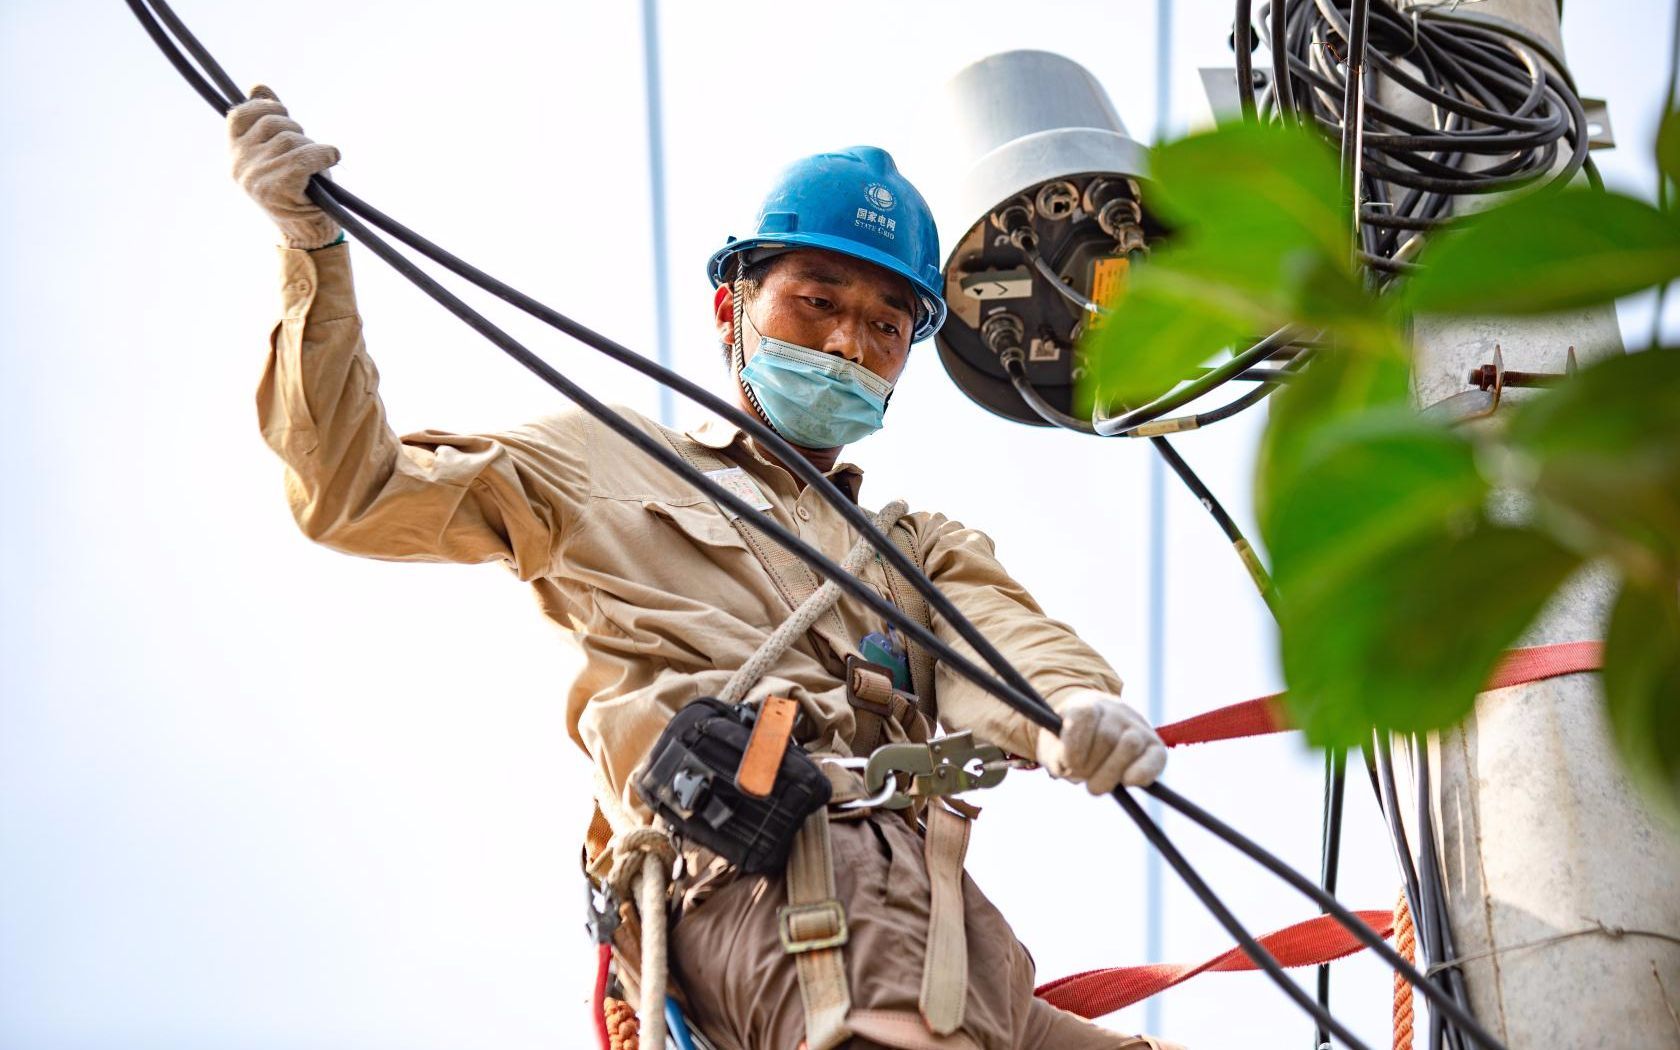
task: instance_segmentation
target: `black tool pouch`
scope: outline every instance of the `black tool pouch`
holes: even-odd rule
[[[827,804],[833,791],[829,780],[809,754],[791,740],[781,760],[770,795],[761,799],[741,791],[734,780],[752,732],[755,710],[744,706],[729,706],[711,697],[692,701],[674,716],[654,745],[643,773],[634,783],[642,800],[685,837],[714,851],[746,873],[778,872],[784,867],[796,833],[810,813]]]

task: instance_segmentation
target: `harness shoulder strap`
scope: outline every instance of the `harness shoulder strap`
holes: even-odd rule
[[[935,691],[935,662],[931,654],[919,643],[906,638],[912,682],[919,706],[931,725],[937,724],[937,699]],[[924,598],[896,568],[888,562],[886,566],[890,599],[909,617],[932,632],[930,611]],[[925,573],[925,568],[905,518],[900,518],[888,533],[896,547],[920,570]]]

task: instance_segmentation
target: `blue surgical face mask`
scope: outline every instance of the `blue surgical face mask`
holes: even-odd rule
[[[771,425],[786,439],[808,449],[827,449],[849,444],[880,429],[893,384],[860,365],[837,356],[761,335],[759,345],[740,373]]]

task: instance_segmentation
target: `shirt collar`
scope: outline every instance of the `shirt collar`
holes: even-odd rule
[[[770,463],[758,450],[748,434],[734,425],[719,419],[709,419],[687,432],[687,436],[703,445],[718,451],[730,450],[737,447],[762,462]],[[862,469],[851,462],[838,462],[826,475],[834,483],[856,504],[863,475]]]

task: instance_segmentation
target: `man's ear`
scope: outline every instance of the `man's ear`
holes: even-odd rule
[[[726,346],[734,346],[734,298],[731,284],[726,282],[717,288],[714,297],[714,316],[720,341]]]

